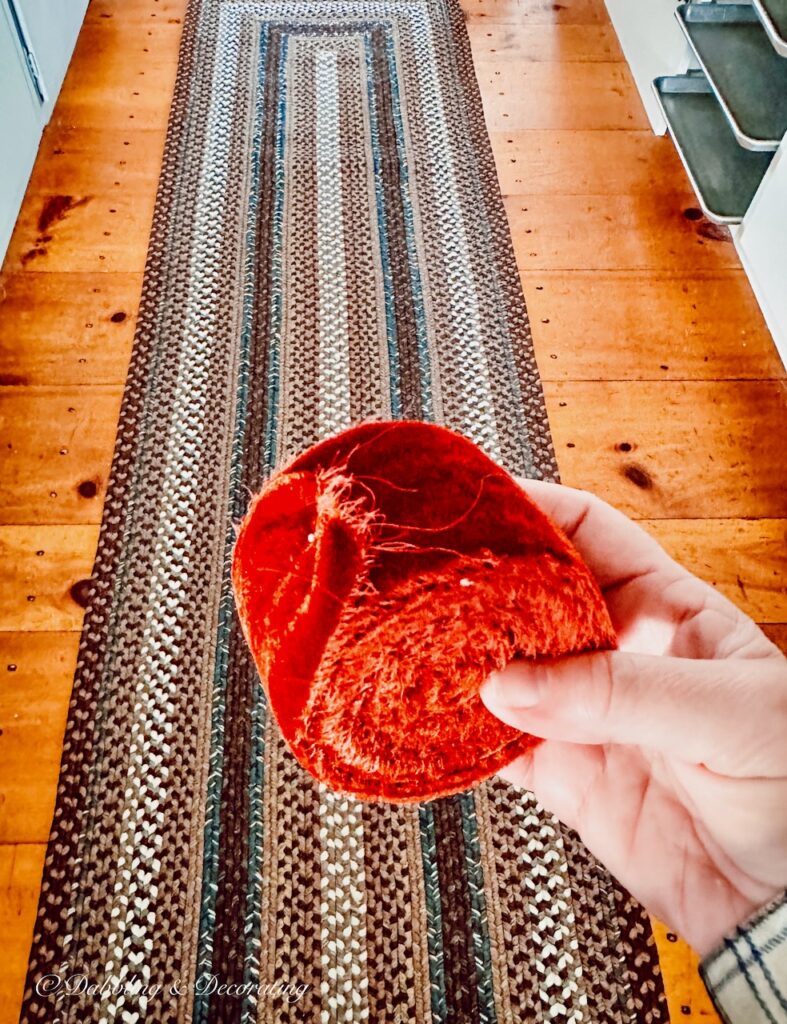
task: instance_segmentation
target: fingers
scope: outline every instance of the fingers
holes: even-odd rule
[[[701,661],[612,651],[566,658],[556,662],[514,662],[502,672],[494,674],[481,689],[481,698],[492,713],[514,727],[543,738],[581,744],[617,743],[659,750],[687,762],[705,765],[712,770],[739,777],[775,777],[787,772],[787,744],[783,743],[787,722],[787,662],[778,659]]]
[[[532,791],[540,804],[581,836],[585,845],[651,912],[680,931],[699,950],[706,951],[737,922],[745,918],[753,908],[766,902],[781,886],[752,880],[747,873],[732,864],[716,843],[713,858],[708,854],[704,823],[692,811],[693,799],[685,801],[677,797],[672,770],[666,769],[666,775],[641,751],[625,746],[587,746],[548,741],[533,749],[526,775],[526,788]],[[730,808],[728,789],[742,787],[754,792],[762,782],[724,780],[698,768],[688,768],[691,773],[718,780],[710,807],[717,810],[727,835],[735,826],[735,800]],[[739,839],[748,856],[762,829],[761,823]],[[500,773],[507,780],[521,786],[519,760]],[[772,845],[768,861],[772,873],[775,860]]]
[[[518,482],[525,491],[566,534],[582,555],[603,590],[647,573],[660,572],[671,580],[685,573],[652,537],[621,512],[590,493],[556,484],[519,478]]]
[[[520,485],[574,543],[600,585],[622,649],[647,653],[703,658],[740,656],[749,657],[774,657],[777,652],[764,635],[735,604],[674,561],[648,533],[617,510],[590,493],[551,483],[519,478]]]
[[[621,748],[547,741],[510,765],[499,773],[505,780],[532,791],[545,809],[554,814],[565,824],[578,832],[586,839],[600,831],[610,839],[624,833],[628,818],[626,813],[636,794],[643,786],[643,759]]]

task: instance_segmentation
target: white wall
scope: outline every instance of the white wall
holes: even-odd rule
[[[787,367],[787,135],[785,135],[742,223],[733,229],[733,237],[739,254],[783,362]]]
[[[691,64],[691,51],[675,16],[676,0],[606,0],[606,6],[654,132],[660,135],[666,132],[666,124],[653,91],[652,82],[657,77],[685,72]]]

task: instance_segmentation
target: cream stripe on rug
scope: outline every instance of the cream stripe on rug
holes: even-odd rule
[[[321,384],[317,417],[321,437],[350,426],[350,380],[341,184],[339,95],[336,52],[320,49],[315,56],[315,91],[318,98],[316,122],[317,212],[317,245],[319,296],[319,363]],[[353,799],[335,794],[321,785],[320,790],[321,888],[323,991],[322,1023],[368,1020],[366,961],[366,907],[364,884],[363,830],[360,804]]]

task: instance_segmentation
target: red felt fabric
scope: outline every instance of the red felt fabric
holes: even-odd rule
[[[488,777],[538,741],[494,719],[479,699],[479,688],[489,673],[516,657],[550,656],[615,646],[615,635],[598,585],[572,545],[530,500],[514,480],[468,439],[433,424],[402,421],[359,425],[308,450],[274,475],[254,501],[239,528],[231,572],[240,620],[282,734],[301,765],[330,787],[365,799],[408,802],[454,793]]]

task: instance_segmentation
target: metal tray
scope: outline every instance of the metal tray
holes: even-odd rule
[[[700,71],[682,75],[656,78],[653,86],[673,140],[703,211],[710,220],[720,224],[735,224],[742,220],[773,156],[771,152],[753,152],[739,146],[709,82]]]
[[[763,25],[773,47],[782,57],[787,57],[787,0],[753,0],[753,4]]]
[[[755,151],[776,150],[787,129],[787,61],[777,54],[754,8],[748,4],[717,2],[680,3],[676,10],[676,16],[731,125],[740,145]]]

